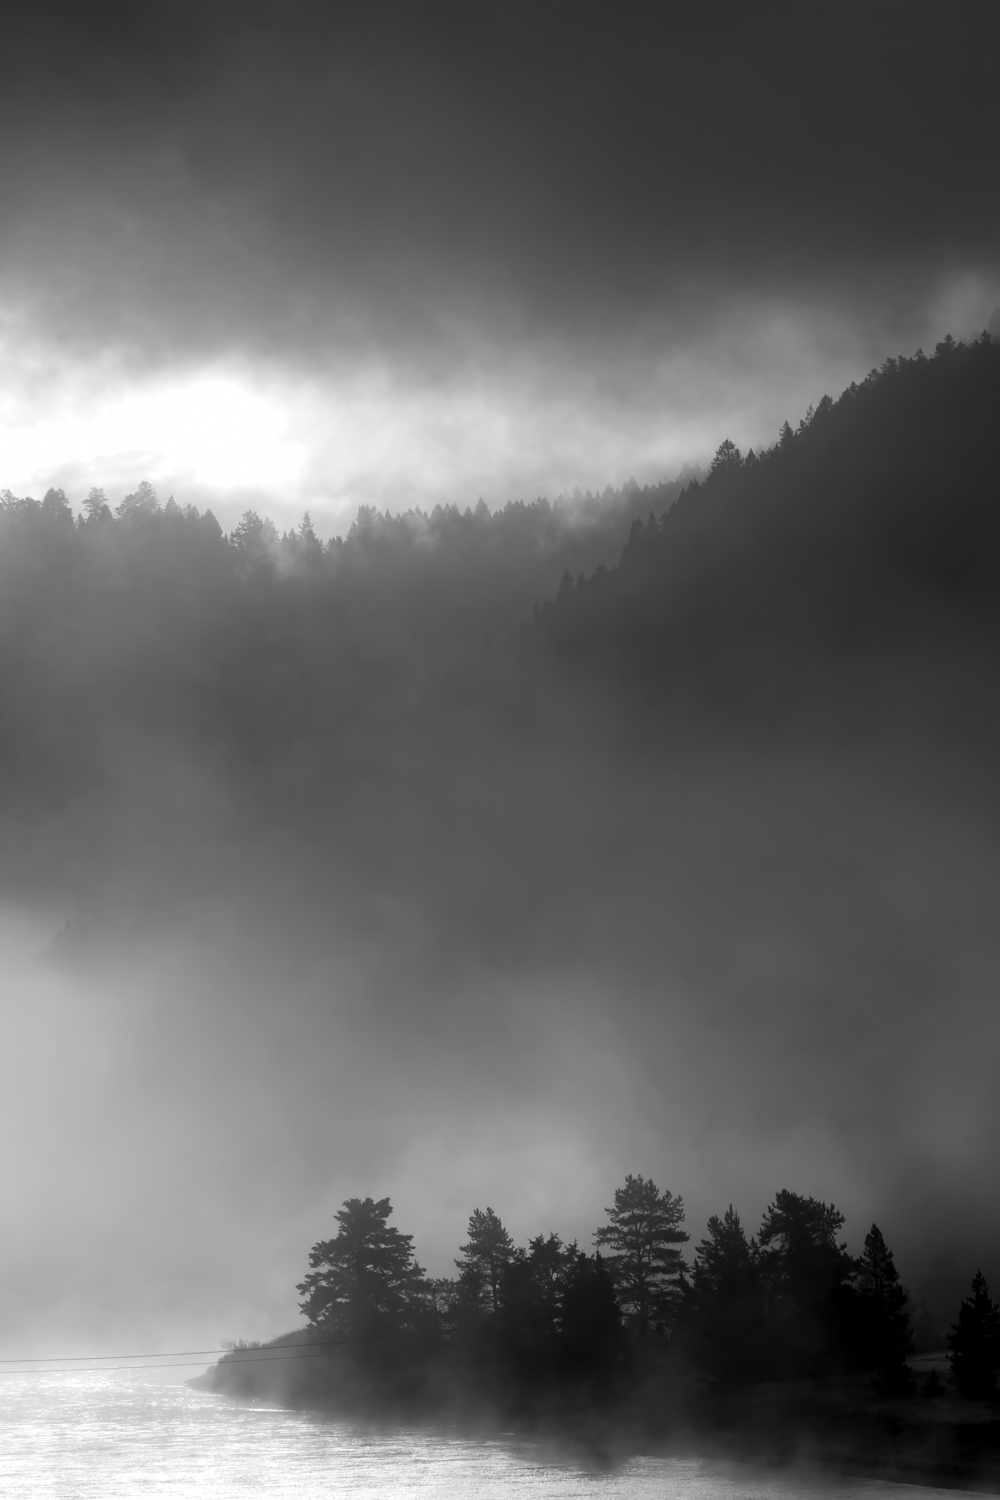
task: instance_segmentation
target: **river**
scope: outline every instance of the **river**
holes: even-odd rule
[[[315,1415],[259,1405],[243,1406],[151,1374],[134,1371],[11,1375],[0,1380],[0,1495],[16,1500],[158,1500],[235,1500],[239,1497],[297,1497],[302,1500],[344,1496],[354,1500],[431,1496],[438,1500],[570,1500],[793,1500],[803,1495],[826,1500],[953,1500],[960,1492],[868,1481],[769,1477],[686,1459],[634,1458],[610,1472],[595,1472],[571,1461],[554,1459],[515,1441],[450,1438],[408,1428],[373,1433]]]

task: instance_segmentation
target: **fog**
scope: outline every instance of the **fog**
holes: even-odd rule
[[[0,402],[6,418],[0,444],[4,482],[18,493],[40,493],[61,485],[77,506],[94,484],[117,500],[144,477],[183,502],[211,508],[228,531],[248,507],[270,514],[282,528],[296,526],[307,509],[322,537],[347,531],[361,503],[396,512],[415,506],[490,504],[622,484],[630,475],[647,484],[709,460],[723,433],[745,448],[769,444],[786,418],[794,424],[825,391],[839,391],[890,354],[933,344],[947,331],[977,335],[1000,298],[1000,282],[943,280],[887,324],[867,304],[772,295],[754,299],[724,288],[694,319],[664,312],[647,328],[568,334],[452,329],[447,358],[426,365],[407,349],[330,351],[323,367],[307,359],[241,350],[201,361],[182,351],[164,353],[147,369],[119,349],[69,350],[27,317],[7,336]]]
[[[717,484],[664,572],[569,591],[559,580],[616,568],[635,520],[671,513],[684,464],[707,463],[724,436],[758,450],[889,356],[980,332],[999,302],[994,8],[975,4],[676,9],[446,5],[45,5],[11,21],[9,82],[2,101],[0,482],[13,490],[0,517],[0,866],[5,1183],[0,1240],[0,1339],[14,1352],[213,1346],[221,1336],[268,1336],[294,1324],[308,1250],[347,1195],[389,1195],[423,1265],[446,1275],[472,1208],[493,1204],[517,1239],[552,1229],[587,1248],[616,1184],[635,1171],[684,1196],[692,1237],[732,1200],[750,1229],[780,1186],[837,1202],[854,1250],[876,1217],[907,1281],[943,1325],[976,1264],[998,1277],[994,646],[990,523],[960,521],[996,480],[983,454],[993,386],[969,376],[969,421],[914,415],[845,437],[833,473],[819,448],[772,509],[716,510]],[[206,517],[153,507],[74,524],[92,484],[116,506],[144,479],[234,531],[248,507],[291,529],[308,507],[320,539],[226,541]],[[877,535],[857,519],[891,489],[897,506]],[[765,630],[752,601],[799,600]],[[503,510],[508,500],[563,493],[562,506]],[[899,583],[896,534],[922,561]],[[814,551],[799,549],[801,514],[819,515]]]
[[[452,757],[359,776],[342,805],[324,805],[323,778],[296,775],[281,829],[261,823],[220,784],[193,787],[190,767],[147,761],[161,806],[133,788],[102,872],[89,869],[83,917],[51,947],[60,914],[8,917],[4,1083],[6,1336],[12,1347],[48,1350],[174,1339],[210,1348],[222,1334],[264,1335],[296,1323],[294,1292],[308,1249],[346,1195],[388,1192],[425,1265],[446,1275],[472,1206],[492,1202],[519,1239],[550,1228],[588,1244],[614,1184],[643,1169],[685,1196],[692,1231],[732,1200],[752,1225],[780,1183],[835,1201],[847,1213],[852,1246],[877,1217],[911,1283],[945,1315],[973,1260],[995,1258],[998,1226],[989,1164],[994,1152],[995,803],[988,774],[945,745],[913,748],[904,725],[873,749],[811,733],[784,747],[675,735],[625,744],[607,724],[576,720],[546,752]]]

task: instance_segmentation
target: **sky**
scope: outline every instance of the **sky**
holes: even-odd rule
[[[651,481],[708,459],[723,436],[754,447],[889,356],[979,332],[1000,307],[999,10],[986,0],[866,0],[862,3],[520,3],[93,0],[86,6],[42,0],[6,19],[0,134],[0,483],[20,495],[62,485],[76,508],[93,484],[116,502],[143,478],[233,525],[248,506],[291,528],[308,508],[322,537],[346,530],[361,503],[395,511]],[[926,1181],[970,1243],[982,1223],[1000,1246],[996,1209],[962,1199],[968,1140],[996,1142],[987,1084],[964,1092],[939,994],[974,1026],[993,1004],[995,847],[972,794],[954,767],[893,785],[880,759],[840,762],[835,744],[777,753],[679,747],[670,765],[609,749],[598,770],[574,756],[615,737],[605,723],[584,723],[550,764],[507,767],[492,804],[489,761],[372,810],[365,801],[332,833],[299,804],[287,830],[247,828],[219,766],[172,760],[169,733],[150,763],[122,772],[130,741],[110,723],[106,748],[125,853],[111,883],[125,913],[144,839],[160,861],[161,920],[121,921],[91,967],[73,971],[51,940],[77,912],[71,878],[6,880],[0,924],[7,1076],[0,1100],[8,1179],[0,1327],[14,1352],[127,1338],[268,1336],[296,1321],[294,1280],[344,1195],[390,1192],[425,1264],[444,1275],[479,1193],[521,1237],[553,1227],[585,1244],[625,1170],[647,1171],[688,1196],[693,1234],[732,1195],[750,1228],[784,1179],[848,1208],[854,1245],[886,1194],[912,1252]],[[913,1044],[885,1099],[875,1078],[860,1122],[837,1093],[848,1043],[830,1041],[838,1013],[881,1039],[897,1021]],[[555,935],[525,957],[511,951],[543,877],[553,879]],[[777,1083],[764,1108],[748,1084],[726,1091],[742,1046]],[[635,971],[617,973],[598,941],[602,916],[637,945]],[[498,853],[480,888],[474,833],[484,827]],[[24,854],[25,871],[47,858],[48,822]],[[788,1076],[799,1046],[830,1069]],[[83,822],[94,850],[113,846],[115,830]],[[593,926],[586,922],[583,874],[596,867]],[[855,940],[842,945],[830,910],[844,914]],[[995,1053],[984,1046],[972,1071],[980,1084]],[[40,1318],[38,1287],[63,1288]],[[942,932],[970,933],[957,957]]]
[[[0,165],[4,191],[0,227],[0,482],[23,494],[61,484],[77,506],[93,484],[117,500],[145,476],[163,493],[213,508],[227,530],[250,505],[291,526],[308,507],[323,536],[346,529],[360,503],[396,510],[509,499],[672,477],[686,463],[704,462],[726,434],[744,448],[773,442],[779,426],[893,354],[981,330],[1000,301],[994,193],[996,13],[989,3],[845,4],[830,12],[792,5],[582,5],[344,4],[102,4],[43,4],[12,22]]]

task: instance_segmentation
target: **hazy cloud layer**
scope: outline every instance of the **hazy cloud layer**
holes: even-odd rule
[[[13,367],[5,399],[24,408],[2,462],[13,487],[133,485],[141,472],[236,515],[249,492],[270,489],[284,520],[308,504],[338,525],[353,503],[491,499],[661,475],[710,454],[724,429],[743,443],[771,440],[778,424],[891,353],[981,328],[1000,298],[993,94],[997,17],[987,4],[839,6],[835,16],[796,6],[617,7],[437,5],[255,5],[43,6],[13,23],[3,134],[2,295]],[[241,396],[199,446],[171,410],[170,391],[182,386],[195,404],[205,373],[236,381]],[[144,387],[156,415],[145,422],[127,407]],[[94,432],[95,398],[122,411]]]
[[[7,92],[8,243],[44,307],[73,334],[213,352],[223,343],[324,353],[334,335],[408,347],[422,367],[448,354],[448,326],[470,322],[502,335],[546,326],[569,334],[644,325],[657,310],[688,324],[727,286],[743,293],[835,289],[872,303],[901,275],[915,293],[926,277],[993,264],[998,212],[987,190],[998,141],[991,101],[997,20],[988,4],[842,6],[834,18],[793,6],[621,7],[467,7],[444,5],[248,6],[48,7],[15,27],[13,85]]]
[[[752,1225],[780,1184],[833,1200],[847,1212],[852,1246],[875,1217],[893,1242],[905,1275],[945,1317],[974,1257],[992,1267],[1000,1237],[989,1168],[995,1149],[995,842],[985,770],[956,766],[953,749],[907,750],[907,729],[825,747],[821,732],[786,744],[659,739],[629,748],[582,719],[545,753],[536,748],[359,776],[329,797],[320,780],[298,778],[281,800],[282,826],[263,826],[209,781],[196,796],[189,777],[149,756],[163,798],[159,809],[136,786],[119,816],[108,889],[87,858],[104,909],[94,948],[38,964],[46,927],[13,925],[5,963],[5,1221],[6,1339],[13,1345],[151,1337],[266,1333],[295,1322],[294,1288],[310,1245],[348,1194],[387,1191],[431,1270],[446,1275],[471,1207],[492,1202],[519,1238],[552,1228],[588,1243],[615,1182],[640,1169],[684,1194],[694,1232],[731,1200]]]

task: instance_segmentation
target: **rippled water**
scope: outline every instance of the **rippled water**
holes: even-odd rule
[[[452,1439],[408,1429],[374,1434],[316,1416],[260,1406],[245,1406],[132,1371],[7,1377],[0,1386],[0,1495],[25,1500],[64,1500],[175,1497],[196,1500],[235,1500],[238,1496],[378,1498],[432,1496],[445,1500],[492,1500],[511,1496],[542,1500],[654,1500],[792,1500],[803,1494],[818,1500],[955,1500],[956,1492],[861,1481],[819,1483],[754,1477],[690,1460],[637,1458],[612,1473],[594,1473],[571,1463],[554,1462],[513,1443]]]

